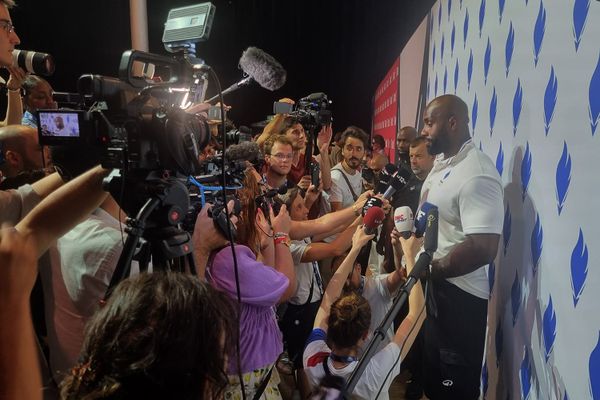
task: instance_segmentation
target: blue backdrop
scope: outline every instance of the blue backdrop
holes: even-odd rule
[[[486,355],[482,376],[482,391],[487,399],[600,399],[600,282],[599,259],[600,223],[596,207],[600,204],[600,179],[595,166],[600,155],[600,2],[587,0],[440,0],[432,8],[430,18],[429,74],[426,93],[429,100],[444,93],[454,93],[464,99],[470,107],[472,132],[475,143],[494,160],[503,180],[505,192],[504,225],[499,254],[488,272],[491,289]]]

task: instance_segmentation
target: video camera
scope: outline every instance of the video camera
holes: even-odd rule
[[[285,102],[274,102],[273,112],[276,114],[286,114],[296,119],[308,131],[316,130],[320,126],[329,124],[332,120],[332,114],[329,108],[332,102],[330,101],[325,93],[320,92],[311,94],[299,100],[295,105]]]

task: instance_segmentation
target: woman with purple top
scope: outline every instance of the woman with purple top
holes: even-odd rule
[[[244,189],[238,191],[242,210],[237,226],[237,242],[235,249],[239,277],[240,311],[239,365],[243,380],[246,399],[252,399],[263,381],[267,383],[260,399],[281,399],[278,387],[279,379],[276,369],[272,367],[283,350],[282,337],[276,321],[275,306],[287,300],[293,293],[296,286],[294,268],[289,246],[290,217],[284,205],[276,217],[269,209],[269,220],[260,207],[256,207],[256,198],[260,193],[258,185],[253,176],[246,176]],[[223,291],[237,302],[238,297],[233,256],[231,247],[226,247],[212,254],[207,265],[206,278],[214,287]],[[224,399],[242,399],[241,388],[239,381],[237,353],[235,349],[231,349],[229,356],[229,384],[225,392]]]

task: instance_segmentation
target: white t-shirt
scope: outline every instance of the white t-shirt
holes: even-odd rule
[[[322,294],[321,279],[317,262],[301,262],[302,257],[306,251],[311,241],[309,237],[304,239],[291,241],[290,248],[295,268],[297,288],[295,292],[289,300],[289,304],[300,305],[306,304],[310,291],[311,283],[313,283],[312,297],[310,302],[312,303],[321,300]]]
[[[331,169],[331,176],[332,184],[329,202],[342,202],[342,209],[351,206],[354,202],[354,200],[348,184],[341,174],[345,175],[350,183],[355,194],[358,196],[363,192],[363,183],[361,171],[357,170],[355,174],[351,175],[345,172],[340,162]]]
[[[443,258],[457,245],[463,242],[468,234],[498,234],[502,233],[503,217],[503,189],[501,179],[492,161],[469,140],[462,147],[454,157],[443,159],[443,155],[438,156],[432,169],[422,186],[420,205],[427,202],[438,207],[439,213],[439,226],[438,247],[433,259]],[[489,298],[489,282],[487,276],[487,264],[468,274],[447,280],[472,295],[485,299]]]
[[[379,394],[378,399],[387,400],[389,396],[388,392],[392,381],[400,373],[400,347],[392,341],[373,356],[360,378],[354,390],[353,394],[356,398],[372,400]],[[329,355],[331,350],[326,343],[326,332],[318,328],[313,330],[308,339],[303,356],[304,369],[312,386],[317,387],[326,374],[323,364],[326,357],[329,371],[333,375],[348,379],[358,362],[353,362],[340,369],[335,368]]]
[[[374,331],[381,323],[392,306],[393,299],[398,292],[390,293],[386,282],[389,274],[383,274],[373,277],[362,277],[364,285],[361,295],[368,301],[371,311],[371,321],[369,329],[369,337],[365,344],[365,346],[362,350],[366,350],[366,346],[370,340]],[[393,326],[390,326],[382,343],[382,345],[388,344],[392,339],[394,335]]]
[[[99,307],[99,301],[103,298],[117,264],[123,245],[118,221],[102,209],[97,209],[89,217],[59,239],[56,244],[49,249],[50,262],[40,266],[40,273],[43,287],[49,351],[52,374],[58,383],[64,376],[77,362],[83,342],[85,325]],[[132,261],[132,274],[139,270],[137,262]]]

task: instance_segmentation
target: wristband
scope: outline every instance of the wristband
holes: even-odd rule
[[[22,90],[20,89],[22,88],[18,87],[14,89],[13,89],[8,86],[6,86],[7,90],[10,92],[19,92]]]
[[[289,235],[287,233],[281,232],[276,232],[274,235],[274,243],[275,245],[279,244],[283,244],[289,247],[290,243]]]

